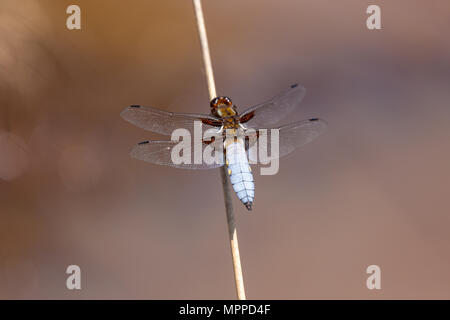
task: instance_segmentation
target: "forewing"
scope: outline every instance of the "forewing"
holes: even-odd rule
[[[278,123],[285,118],[299,106],[306,92],[305,88],[299,85],[295,84],[288,89],[280,93],[268,101],[249,108],[243,112],[240,117],[241,123],[245,124],[246,127],[259,128],[267,127]]]
[[[155,108],[136,105],[132,105],[124,109],[121,113],[122,118],[139,127],[150,131],[165,135],[171,135],[174,130],[180,128],[187,129],[193,136],[194,132],[194,121],[198,121],[202,123],[202,127],[203,131],[214,127],[220,127],[222,123],[218,118],[209,115],[197,114],[174,113],[161,110]]]
[[[214,148],[214,142],[210,145],[204,144],[204,143],[198,146],[198,150],[195,150],[194,146],[191,147],[186,151],[190,153],[190,159],[189,163],[175,163],[172,159],[172,149],[180,142],[176,141],[144,141],[135,146],[130,153],[131,157],[151,163],[160,165],[164,165],[186,169],[209,169],[221,167],[223,164],[223,155],[216,161],[210,164],[207,163],[203,160],[199,164],[194,163],[195,155],[200,156],[200,159],[203,159],[203,152],[206,148]],[[218,145],[217,141],[216,145]]]

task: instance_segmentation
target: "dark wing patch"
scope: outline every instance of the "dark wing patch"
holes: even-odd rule
[[[202,123],[208,125],[216,127],[221,127],[223,123],[221,120],[215,120],[208,118],[201,118]]]
[[[245,123],[252,119],[254,117],[255,113],[254,111],[247,113],[243,115],[239,118],[239,122],[241,123]]]

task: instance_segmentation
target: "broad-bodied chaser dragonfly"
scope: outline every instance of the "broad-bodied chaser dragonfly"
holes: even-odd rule
[[[174,163],[172,156],[172,149],[177,145],[179,141],[146,141],[138,143],[131,152],[132,157],[152,163],[190,169],[203,169],[216,168],[226,165],[230,180],[234,190],[238,197],[248,210],[252,209],[254,197],[254,183],[248,159],[248,152],[251,144],[245,132],[252,131],[254,139],[258,141],[260,131],[278,123],[298,107],[305,94],[306,89],[296,84],[266,102],[256,105],[238,113],[237,108],[229,97],[224,96],[216,97],[210,102],[211,114],[197,114],[175,113],[138,105],[132,105],[123,110],[121,114],[122,118],[141,128],[164,135],[171,135],[175,129],[183,128],[194,134],[194,123],[200,121],[204,129],[213,129],[219,138],[215,143],[220,143],[222,155],[221,160],[210,163],[203,161],[199,163]],[[296,148],[311,141],[325,131],[327,123],[317,118],[313,118],[278,127],[279,158],[288,154]],[[215,139],[202,140],[200,152]],[[230,138],[227,132],[240,133]],[[191,153],[198,152],[192,147]]]

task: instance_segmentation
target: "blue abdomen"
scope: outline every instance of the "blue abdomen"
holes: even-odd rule
[[[246,154],[242,138],[237,140],[226,145],[226,160],[227,168],[231,183],[235,192],[242,203],[246,206],[248,210],[251,210],[254,198],[254,183],[253,178]]]

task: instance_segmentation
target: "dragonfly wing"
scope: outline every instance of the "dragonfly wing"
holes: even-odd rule
[[[313,119],[304,120],[290,124],[278,128],[279,139],[272,141],[272,134],[270,129],[267,129],[266,134],[261,130],[258,130],[258,159],[262,150],[269,158],[273,158],[273,151],[276,150],[276,146],[272,143],[278,143],[278,148],[279,158],[280,158],[290,153],[296,149],[310,142],[326,131],[327,126],[326,122],[320,119],[315,118]],[[256,162],[255,152],[248,152],[249,160],[254,163]]]
[[[166,165],[179,168],[188,169],[209,169],[221,167],[224,163],[223,158],[223,152],[218,156],[216,160],[209,163],[206,162],[203,157],[205,148],[215,148],[219,143],[219,142],[208,145],[203,143],[196,149],[193,145],[180,152],[180,149],[174,149],[174,147],[181,142],[175,141],[144,141],[135,146],[130,153],[131,157],[158,165]],[[175,157],[180,155],[183,156],[185,150],[188,154],[188,159],[190,160],[185,163],[175,163]],[[194,163],[196,156],[200,156],[201,162],[199,163]],[[173,158],[172,151],[176,155]]]
[[[249,108],[244,111],[240,117],[240,122],[245,124],[245,126],[255,128],[264,128],[278,123],[286,117],[299,106],[306,92],[305,88],[299,85],[295,84],[288,89],[280,93],[268,101]]]
[[[319,136],[326,131],[327,126],[326,122],[322,120],[317,118],[310,119],[301,121],[280,127],[279,130],[279,156],[282,157],[292,152],[297,148],[302,146],[310,142]]]
[[[136,105],[132,105],[124,109],[121,113],[121,117],[133,124],[143,129],[165,135],[171,135],[174,130],[180,128],[188,129],[192,135],[194,132],[194,121],[199,121],[202,125],[202,129],[205,130],[215,127],[220,127],[223,123],[218,119],[210,115],[177,113],[169,112],[150,107]]]

